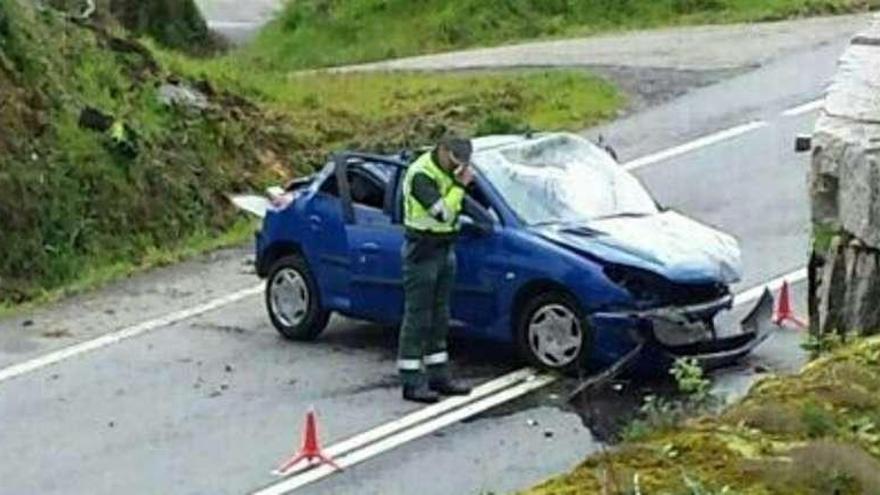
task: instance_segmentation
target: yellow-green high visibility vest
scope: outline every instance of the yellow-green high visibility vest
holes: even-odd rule
[[[418,231],[440,234],[448,234],[456,232],[459,228],[458,219],[465,194],[464,189],[454,181],[450,174],[442,170],[433,160],[431,151],[423,155],[408,167],[404,180],[403,188],[404,200],[404,223],[407,228]],[[412,183],[415,176],[422,172],[429,177],[436,185],[441,198],[437,203],[426,208],[412,195]],[[446,217],[442,220],[438,220],[437,216]],[[437,215],[438,211],[443,211],[443,215]]]

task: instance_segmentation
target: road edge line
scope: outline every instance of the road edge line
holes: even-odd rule
[[[99,337],[56,350],[32,359],[5,367],[0,370],[0,384],[6,381],[17,377],[58,363],[73,357],[88,353],[143,334],[167,326],[189,319],[258,294],[263,291],[263,284],[244,289],[190,308],[182,310],[157,318],[105,334]]]
[[[415,427],[397,433],[367,447],[353,452],[335,461],[344,468],[358,464],[375,456],[450,425],[517,398],[554,382],[559,378],[555,375],[536,375],[531,379],[467,405],[449,414],[436,417]],[[251,495],[282,495],[336,473],[336,469],[325,465],[254,491]]]
[[[782,112],[781,116],[788,117],[794,117],[806,114],[819,109],[823,108],[825,101],[823,97],[788,109]]]
[[[485,398],[530,379],[536,375],[537,371],[527,366],[510,372],[480,385],[473,389],[469,395],[449,398],[430,406],[420,408],[400,418],[362,432],[331,445],[325,449],[325,454],[332,458],[343,456],[376,442],[439,416]],[[286,473],[283,477],[288,478],[309,470],[311,466],[303,465]]]
[[[648,155],[644,156],[623,164],[622,167],[628,171],[632,171],[641,168],[672,158],[743,135],[752,131],[766,127],[769,125],[766,121],[760,120],[756,120],[744,124],[701,137],[689,142]]]
[[[807,267],[803,267],[779,276],[758,286],[750,288],[742,292],[735,295],[733,305],[737,306],[749,303],[759,299],[763,294],[765,290],[769,290],[774,293],[779,290],[785,282],[792,284],[798,283],[807,279],[808,275]]]

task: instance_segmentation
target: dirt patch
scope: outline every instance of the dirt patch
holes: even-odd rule
[[[614,82],[628,96],[626,108],[621,112],[621,116],[634,114],[676,99],[695,89],[709,86],[745,73],[754,68],[746,68],[702,71],[620,66],[591,66],[590,69]]]

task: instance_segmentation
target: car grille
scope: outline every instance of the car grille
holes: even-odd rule
[[[678,306],[685,306],[706,303],[718,300],[730,294],[727,286],[719,283],[697,284],[683,284],[671,283],[669,289],[664,294],[667,304]]]

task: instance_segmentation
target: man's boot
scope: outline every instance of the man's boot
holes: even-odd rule
[[[439,394],[425,384],[421,384],[405,384],[403,387],[403,398],[408,401],[429,404],[437,403],[440,399]]]
[[[447,377],[436,379],[430,381],[429,388],[430,390],[442,395],[451,396],[465,396],[470,394],[471,388],[461,383],[455,381]]]

